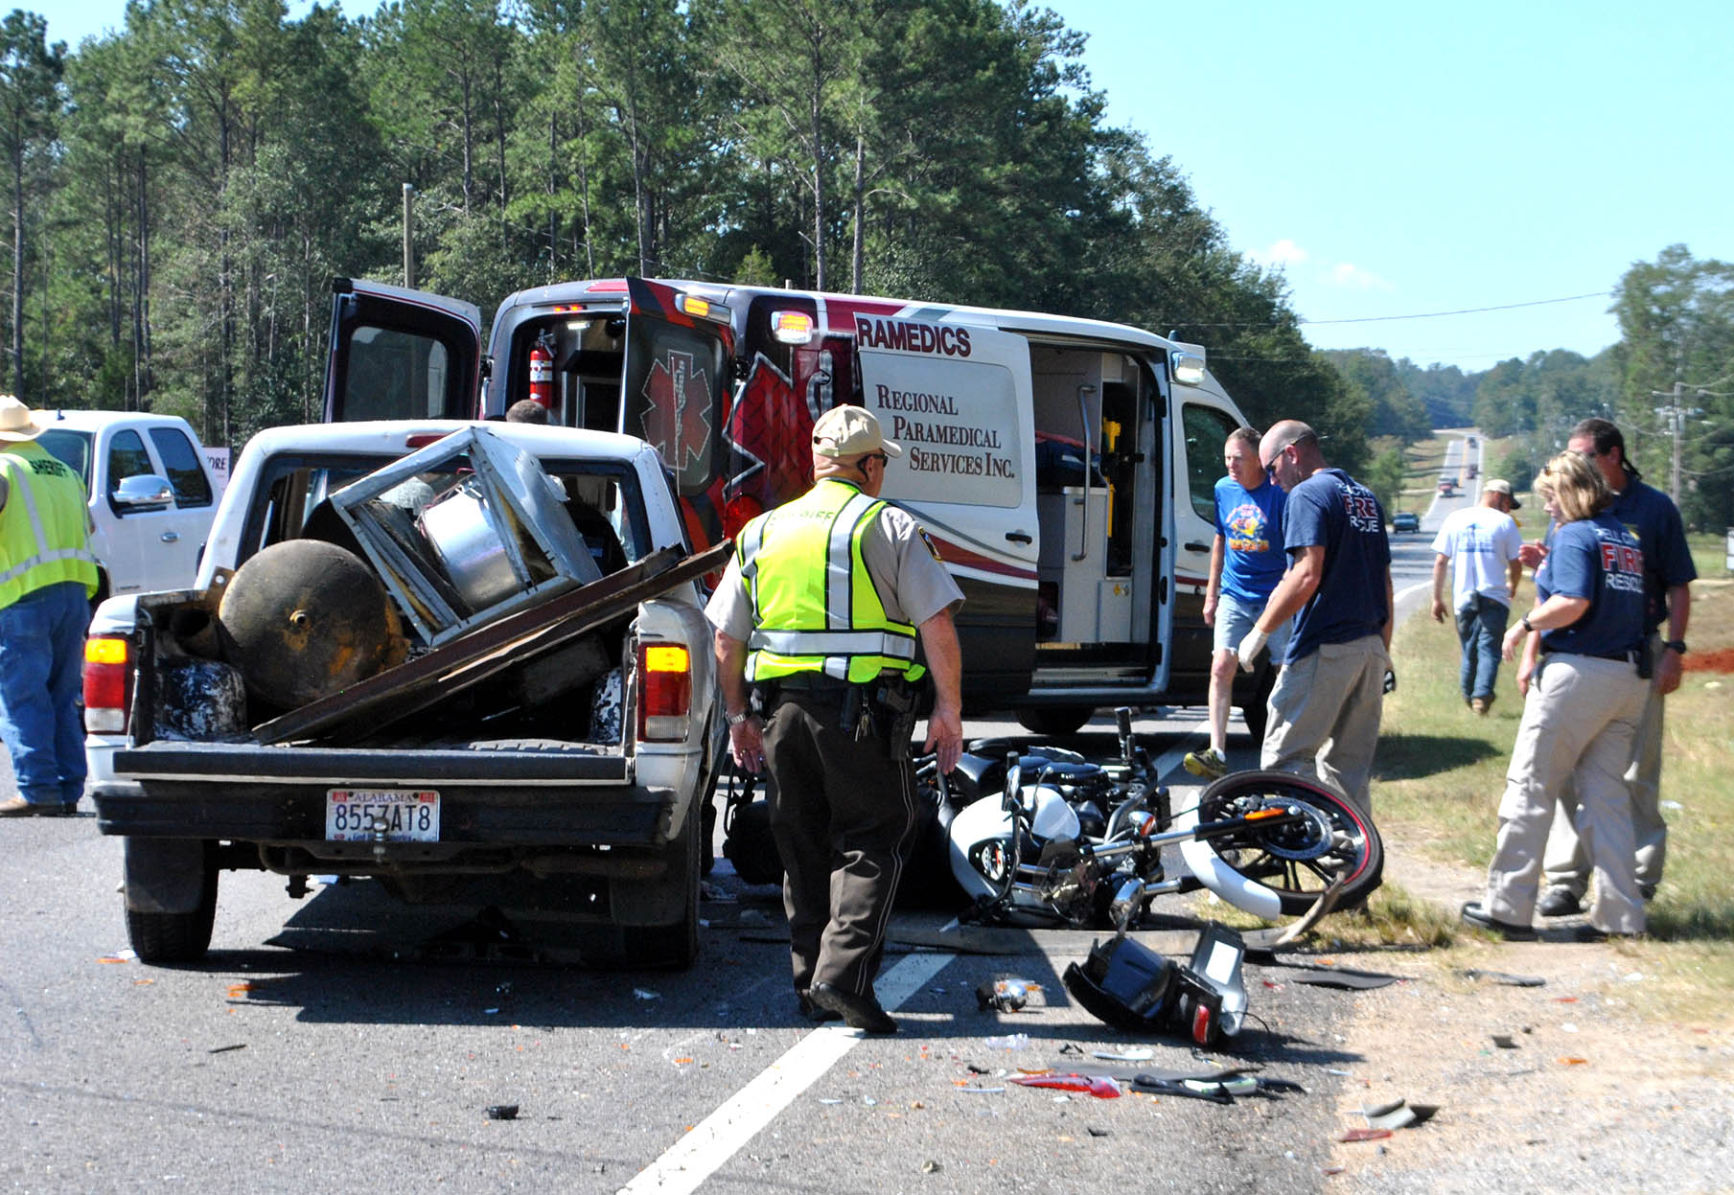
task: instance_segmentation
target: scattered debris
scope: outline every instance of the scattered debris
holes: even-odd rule
[[[1348,1130],[1337,1139],[1340,1143],[1351,1143],[1386,1139],[1393,1135],[1390,1129],[1363,1129],[1357,1128]]]
[[[1030,1048],[1031,1042],[1029,1036],[1025,1033],[1018,1033],[987,1037],[983,1039],[983,1043],[988,1049],[1011,1051],[1026,1050]]]
[[[1109,1061],[1123,1061],[1130,1062],[1151,1060],[1154,1056],[1154,1051],[1148,1048],[1139,1047],[1116,1051],[1092,1051],[1092,1056],[1098,1059]]]
[[[492,1120],[513,1120],[518,1117],[520,1106],[515,1104],[499,1104],[490,1106],[485,1109],[486,1116]]]
[[[1369,1130],[1382,1132],[1388,1136],[1393,1131],[1425,1123],[1437,1112],[1437,1106],[1432,1105],[1410,1104],[1404,1099],[1399,1099],[1371,1107],[1365,1107],[1360,1111],[1368,1122]]]
[[[1107,1076],[1090,1076],[1073,1073],[1062,1075],[1051,1074],[1043,1075],[1023,1075],[1012,1078],[1011,1082],[1022,1086],[1052,1089],[1070,1092],[1086,1093],[1098,1099],[1119,1098],[1122,1093],[1117,1082]]]
[[[208,1054],[219,1054],[241,1050],[246,1048],[246,1043],[239,1043],[212,1048],[208,1050]]]
[[[1087,1125],[1086,1130],[1089,1136],[1098,1138],[1106,1137],[1111,1135],[1111,1130]]]
[[[1458,971],[1461,976],[1473,980],[1482,980],[1506,986],[1529,987],[1541,987],[1547,985],[1544,977],[1521,975],[1492,970],[1471,968]]]
[[[980,1011],[1014,1012],[1024,1009],[1029,1002],[1031,993],[1040,991],[1040,985],[1032,981],[1009,975],[1002,974],[980,984],[975,991]]]
[[[634,988],[633,993],[636,998],[642,1001],[649,1001],[656,1000],[661,998],[660,993],[649,989],[641,988]]]
[[[941,1172],[943,1168],[941,1163],[932,1159],[923,1162],[921,1169],[923,1173],[932,1174]]]
[[[1003,1093],[1007,1090],[1004,1086],[992,1087],[976,1087],[964,1085],[957,1088],[958,1092],[969,1094],[998,1094]]]
[[[1557,1059],[1556,1061],[1563,1065],[1569,1066],[1584,1065],[1588,1065],[1588,1060],[1582,1057],[1570,1056],[1564,1056]]]
[[[1494,1034],[1491,1039],[1497,1048],[1508,1050],[1519,1048],[1512,1035],[1502,1034]]]

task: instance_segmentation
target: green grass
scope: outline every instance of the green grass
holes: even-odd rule
[[[1727,567],[1726,535],[1718,533],[1694,533],[1688,535],[1688,543],[1698,576],[1705,579],[1723,579],[1731,575]]]

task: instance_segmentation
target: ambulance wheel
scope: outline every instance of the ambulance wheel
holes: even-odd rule
[[[1076,706],[1025,707],[1017,712],[1017,721],[1033,734],[1048,736],[1062,736],[1076,734],[1095,714],[1094,707]]]

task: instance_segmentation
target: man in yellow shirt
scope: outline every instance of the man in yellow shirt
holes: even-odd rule
[[[69,467],[33,441],[44,428],[17,397],[0,394],[0,732],[11,758],[19,793],[0,803],[0,817],[72,815],[82,795],[86,773],[83,730],[77,702],[81,687],[82,649],[98,579],[95,561],[88,549],[89,516],[82,481]]]

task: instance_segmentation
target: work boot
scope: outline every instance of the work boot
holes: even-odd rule
[[[1541,917],[1554,918],[1576,915],[1582,912],[1581,899],[1567,888],[1554,887],[1548,889],[1537,903],[1537,912]]]
[[[1202,751],[1187,753],[1182,761],[1185,770],[1195,776],[1212,780],[1221,778],[1227,774],[1228,768],[1225,757],[1212,746]]]
[[[1461,907],[1460,918],[1466,925],[1493,933],[1507,940],[1520,941],[1534,941],[1537,935],[1533,927],[1499,920],[1486,911],[1480,902],[1467,902]]]
[[[1478,696],[1471,700],[1470,705],[1473,711],[1479,716],[1487,716],[1491,705],[1491,699],[1486,697]]]
[[[66,817],[74,815],[77,806],[61,803],[33,803],[28,801],[21,795],[16,795],[0,803],[0,817]]]
[[[863,1030],[871,1034],[894,1034],[897,1030],[897,1021],[888,1015],[872,993],[853,994],[822,980],[811,985],[810,996],[812,1003],[818,1007],[839,1014],[849,1027]]]
[[[810,990],[802,989],[797,992],[799,1013],[802,1018],[815,1023],[823,1023],[841,1019],[841,1014],[829,1008],[820,1006],[813,1000]]]

